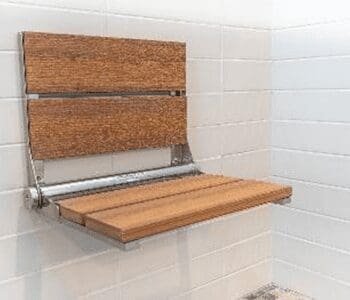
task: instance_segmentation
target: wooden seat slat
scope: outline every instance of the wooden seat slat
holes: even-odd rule
[[[91,213],[127,205],[143,202],[145,201],[193,191],[221,185],[237,181],[240,179],[213,175],[198,175],[196,176],[188,176],[181,178],[137,186],[124,189],[77,197],[71,199],[67,199],[59,202],[61,214],[64,217],[76,223],[84,224],[84,216]]]
[[[290,187],[269,183],[251,180],[238,180],[227,177],[202,175],[193,177],[158,183],[152,183],[142,186],[88,196],[74,199],[60,201],[60,207],[62,216],[86,226],[90,229],[121,241],[127,242],[216,217],[270,202],[275,202],[291,196],[292,191]],[[94,212],[88,212],[89,203],[96,204],[105,202],[109,208]],[[113,208],[108,204],[113,203],[113,199],[119,205]],[[69,215],[73,212],[80,217],[74,218]],[[196,188],[188,188],[195,182]],[[201,186],[202,182],[207,184]]]

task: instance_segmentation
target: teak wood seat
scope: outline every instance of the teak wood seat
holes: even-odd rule
[[[281,200],[291,195],[291,188],[275,184],[249,180],[242,180],[222,176],[206,175],[198,175],[181,178],[159,183],[153,183],[126,189],[63,200],[59,202],[61,215],[68,220],[81,224],[92,230],[124,242],[128,242],[151,235],[194,223],[270,202]]]
[[[73,35],[25,32],[22,36],[24,58],[27,105],[29,160],[32,168],[32,186],[27,193],[33,207],[40,208],[53,204],[57,207],[62,218],[119,241],[126,243],[148,236],[267,203],[280,201],[291,196],[292,191],[290,187],[264,182],[201,173],[193,163],[187,140],[186,85],[186,50],[185,43],[82,36]],[[38,166],[47,160],[131,150],[171,147],[170,167],[130,174],[118,175],[91,180],[49,185],[37,173]]]

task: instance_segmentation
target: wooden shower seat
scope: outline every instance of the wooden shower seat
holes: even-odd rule
[[[280,201],[291,196],[291,188],[276,184],[200,173],[193,163],[187,139],[186,54],[185,43],[44,33],[24,32],[23,43],[27,102],[29,159],[33,172],[32,186],[28,193],[34,207],[41,208],[52,204],[58,207],[60,217],[125,243],[151,235],[267,203]],[[72,197],[67,191],[53,195],[44,191],[50,190],[42,176],[37,176],[36,169],[47,160],[152,148],[170,148],[172,154],[167,169],[193,165],[195,171],[169,178],[161,173],[162,181],[140,181],[139,185],[126,187],[121,184],[107,193],[96,189],[93,194]],[[65,182],[52,187],[57,190],[58,186],[69,185],[73,182]]]
[[[155,183],[119,190],[78,197],[65,200],[59,202],[60,212],[64,218],[87,227],[92,230],[124,242],[128,242],[158,233],[178,228],[182,226],[191,224],[270,202],[278,201],[291,196],[291,188],[275,184],[250,180],[211,175],[198,175],[196,176],[188,176],[178,179]]]

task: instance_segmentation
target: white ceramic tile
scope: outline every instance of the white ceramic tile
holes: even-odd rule
[[[332,218],[292,209],[287,207],[277,205],[273,207],[273,230],[279,232],[285,233],[289,235],[304,239],[324,245],[348,251],[350,250],[350,242],[347,237],[350,227],[350,222]]]
[[[239,58],[240,59],[270,59],[270,31],[264,30],[260,30],[242,29],[231,27],[224,27],[223,32],[223,52],[224,58],[229,59]]]
[[[328,278],[321,275],[281,261],[274,261],[273,266],[273,281],[281,286],[295,290],[296,290],[315,299],[325,300],[334,299],[344,300],[348,299],[350,292],[350,287],[341,283]]]
[[[100,291],[95,292],[91,294],[79,298],[79,300],[116,300],[120,299],[119,294],[119,286],[115,286],[115,287]]]
[[[339,280],[350,283],[350,273],[348,267],[350,263],[350,254],[332,249],[326,248],[322,246],[276,233],[273,236],[273,256],[292,264],[302,266],[308,269]]]
[[[193,156],[195,160],[198,160],[218,157],[221,153],[221,135],[222,131],[221,127],[202,127],[200,128],[193,128],[188,130],[189,143],[191,150]]]
[[[20,66],[19,57],[17,53],[8,53],[0,53],[0,67],[1,65],[0,74],[0,98],[15,97],[21,97],[23,93],[22,89],[23,85],[21,74],[21,70]]]
[[[0,237],[7,235],[12,235],[19,234],[24,232],[33,230],[44,226],[44,223],[42,221],[42,217],[35,212],[29,210],[23,206],[23,190],[14,190],[16,191],[4,192],[0,192],[0,219],[2,224],[0,228]]]
[[[309,181],[316,183],[325,184],[350,188],[350,183],[348,179],[350,177],[350,158],[346,156],[337,156],[326,154],[319,154],[304,152],[284,150],[273,150],[272,153],[272,162],[271,160],[272,175],[294,179]]]
[[[188,24],[184,29],[185,32],[187,52],[187,57],[192,58],[207,58],[220,59],[222,56],[222,48],[221,27],[217,26],[210,26],[204,25],[200,26],[196,24]]]
[[[222,104],[222,96],[219,94],[213,94],[211,95],[191,95],[187,97],[188,105],[187,111],[188,117],[188,126],[192,127],[213,125],[218,124],[223,121],[221,120]]]
[[[77,299],[77,297],[90,292],[93,290],[101,289],[116,282],[116,267],[114,259],[115,253],[103,254],[76,262],[71,263],[55,268],[24,277],[20,277],[4,284],[0,288],[0,297],[6,299],[58,299]]]
[[[120,280],[123,281],[134,279],[139,276],[143,276],[151,272],[173,265],[177,262],[178,258],[176,239],[176,234],[166,234],[157,238],[145,241],[139,249],[128,251],[120,251],[118,255],[120,274]]]
[[[164,1],[152,0],[147,2],[147,4],[141,0],[108,0],[109,10],[115,13],[153,17],[164,19],[185,20],[209,23],[220,23],[222,14],[222,2],[214,0],[195,1],[189,2],[185,0],[173,1]],[[198,5],[200,5],[200,9],[198,9]]]
[[[272,0],[262,0],[258,1],[252,0],[223,0],[224,6],[223,24],[235,26],[251,27],[256,28],[270,28],[272,21],[271,17],[273,2]]]
[[[262,206],[246,210],[239,213],[229,215],[192,226],[188,231],[182,233],[181,238],[190,256],[195,257],[230,245],[238,242],[244,239],[250,238],[267,231],[270,229],[271,214],[270,206]],[[230,231],[226,229],[230,227]]]
[[[97,177],[110,174],[113,174],[112,161],[112,154],[103,154],[101,155],[85,156],[70,158],[52,160],[48,160],[44,162],[44,175],[46,183],[62,182],[81,179],[86,178]]]
[[[101,15],[90,13],[81,13],[36,7],[26,6],[21,6],[5,4],[0,4],[0,9],[2,13],[2,25],[0,31],[0,49],[11,50],[18,50],[18,33],[22,31],[38,31],[64,33],[89,34],[94,35],[105,35],[105,17]],[[77,1],[64,1],[66,2],[74,3]]]
[[[271,179],[282,184],[293,186],[293,194],[291,203],[288,204],[288,206],[333,217],[350,220],[350,208],[348,205],[348,200],[350,196],[350,189],[339,188],[305,182],[301,182],[293,180],[289,180],[273,177]]]
[[[270,89],[270,62],[255,61],[233,60],[225,60],[223,68],[223,73],[224,91],[240,90],[265,90]]]
[[[24,142],[24,130],[25,126],[24,122],[23,101],[21,100],[8,100],[4,99],[0,101],[0,144],[19,143]]]
[[[180,261],[178,266],[181,277],[183,281],[183,288],[187,290],[202,286],[223,276],[224,260],[223,253],[220,251],[214,253],[198,257],[192,260],[188,257],[187,259]]]
[[[348,72],[350,65],[350,57],[329,57],[327,58],[319,58],[283,61],[277,61],[272,64],[272,84],[273,88],[278,89],[333,89],[350,88],[350,80],[348,76]]]
[[[225,92],[223,98],[223,109],[222,114],[223,122],[227,123],[231,123],[247,121],[268,120],[270,116],[270,102],[271,96],[270,92],[232,92],[234,93]]]
[[[233,273],[267,259],[271,258],[271,232],[267,232],[247,240],[234,245],[224,250],[225,274]]]
[[[278,59],[321,56],[340,55],[346,55],[350,53],[349,31],[350,27],[350,22],[345,22],[329,23],[306,27],[293,28],[286,30],[278,30],[272,32],[272,36],[271,55],[273,59]]]
[[[21,235],[8,237],[0,240],[0,259],[2,267],[0,270],[0,280],[3,280],[33,272],[74,259],[80,258],[86,256],[99,253],[112,247],[112,246],[102,241],[97,239],[92,236],[77,229],[73,229],[66,225],[55,225],[45,224],[47,229]]]
[[[315,123],[295,122],[280,122],[276,121],[272,123],[272,146],[283,148],[311,151],[322,152],[327,153],[349,155],[350,153],[350,141],[345,138],[350,130],[350,124]]]
[[[209,174],[217,174],[221,175],[222,173],[222,165],[221,158],[213,158],[215,159],[211,159],[196,161],[196,164],[202,172]]]
[[[164,148],[162,149],[154,149],[140,150],[121,152],[113,154],[112,158],[113,168],[113,173],[124,173],[155,168],[165,167],[170,165],[171,156],[171,152],[169,148]]]
[[[268,122],[251,122],[247,123],[243,123],[232,125],[222,126],[222,135],[223,155],[226,155],[250,151],[262,149],[266,149],[268,146],[270,138],[270,128]]]
[[[14,189],[23,187],[27,185],[27,170],[26,165],[25,146],[20,144],[18,145],[4,146],[0,146],[0,167],[1,165],[0,174],[0,191]]]
[[[184,42],[186,43],[187,57],[190,58],[221,58],[221,31],[220,26],[195,24],[165,20],[150,19],[137,17],[109,15],[107,18],[108,22],[108,35],[110,36],[147,39],[166,40]]]
[[[22,31],[39,31],[46,32],[69,33],[99,35],[105,35],[105,17],[101,15],[90,13],[80,13],[60,10],[48,9],[37,7],[13,5],[0,3],[0,6],[2,25],[0,29],[0,49],[11,50],[17,50],[19,40],[18,33]],[[64,1],[64,2],[73,4],[77,1]],[[78,1],[82,3],[87,1]],[[98,3],[100,0],[94,2]]]
[[[222,166],[223,174],[229,176],[239,177],[246,178],[252,178],[261,179],[269,176],[270,172],[270,150],[261,150],[257,151],[249,152],[227,156],[222,159]]]
[[[163,299],[168,299],[177,295],[183,291],[182,286],[183,282],[180,275],[178,268],[174,267],[171,267],[139,278],[128,282],[120,286],[121,292],[121,299],[131,299],[136,300],[140,299],[144,300]]]
[[[350,91],[335,90],[331,91],[324,90],[326,91],[292,91],[288,92],[282,91],[274,91],[272,95],[272,119],[279,120],[301,120],[322,121],[345,122],[350,122],[350,116],[348,112],[350,108],[350,104],[349,99],[350,95]]]
[[[219,93],[222,91],[221,74],[221,61],[217,60],[204,60],[200,59],[196,60],[187,61],[186,70],[187,68],[187,85],[187,93]]]
[[[108,287],[118,282],[116,258],[115,250],[108,253],[100,255],[67,265],[50,271],[46,274],[47,278],[48,286],[54,285],[55,290],[61,289],[66,290],[73,296],[81,295],[92,292],[92,291]],[[51,289],[47,289],[48,295]],[[79,280],[75,279],[79,278]]]
[[[85,10],[102,11],[106,9],[106,5],[105,0],[87,0],[89,1],[83,0],[76,0],[72,1],[66,0],[10,0],[6,2],[22,3],[25,4],[30,4],[42,6],[46,6],[55,8],[59,8],[76,9]]]
[[[224,279],[215,280],[214,282],[208,284],[192,290],[189,292],[180,296],[173,298],[175,300],[209,300],[216,299],[225,300],[229,299],[227,291],[227,281],[224,277]]]
[[[267,260],[248,268],[243,270],[232,275],[228,277],[228,292],[231,299],[236,299],[249,293],[250,292],[262,287],[270,283],[272,278],[271,261]]]
[[[340,20],[348,18],[348,14],[347,11],[349,7],[348,1],[344,0],[337,0],[333,1],[325,0],[310,0],[306,2],[302,0],[275,0],[273,6],[272,24],[274,28],[279,28],[295,26],[300,26],[308,24],[325,23],[327,22]]]
[[[349,211],[347,203],[349,196],[348,172],[350,165],[348,157],[350,145],[345,138],[350,119],[347,113],[349,105],[348,98],[349,81],[347,76],[348,70],[350,45],[347,38],[348,34],[349,21],[342,21],[347,17],[348,2],[343,0],[329,1],[286,1],[276,0],[274,8],[274,22],[277,27],[296,26],[300,27],[273,31],[271,54],[272,58],[280,60],[272,63],[272,88],[287,91],[272,91],[272,119],[289,121],[272,123],[272,146],[307,151],[272,150],[272,174],[278,175],[271,180],[294,186],[292,202],[285,207],[274,206],[274,230],[289,233],[289,239],[281,236],[273,240],[276,258],[282,260],[274,263],[274,281],[288,287],[296,289],[317,299],[348,299],[350,292],[349,287],[335,281],[331,277],[349,282],[349,274],[347,268],[348,254],[335,249],[350,251],[345,235],[348,230]],[[335,248],[332,250],[292,238],[298,237]],[[284,260],[301,267],[300,268],[283,262]],[[299,26],[313,23],[320,23],[310,26]],[[330,154],[316,154],[322,152]],[[289,180],[282,177],[296,179]]]

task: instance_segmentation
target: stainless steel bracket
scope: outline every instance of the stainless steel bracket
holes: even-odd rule
[[[287,197],[289,198],[285,198],[280,200],[276,202],[274,203],[280,205],[285,205],[291,203],[291,197]]]
[[[188,143],[187,144],[181,145],[172,145],[171,148],[171,165],[174,166],[182,165],[187,164],[193,163],[193,159],[192,156]]]

